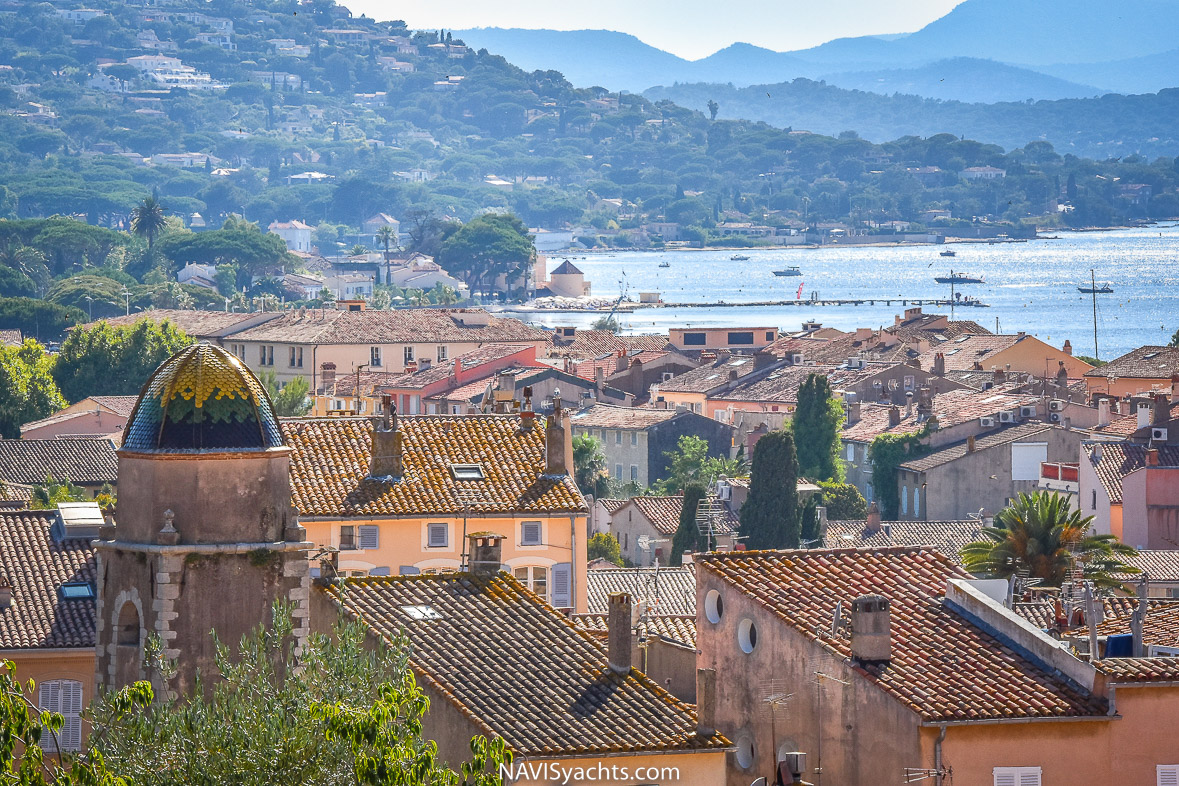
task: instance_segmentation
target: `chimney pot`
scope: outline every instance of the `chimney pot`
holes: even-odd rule
[[[712,669],[697,669],[696,676],[697,736],[701,738],[710,738],[717,733],[715,722],[716,704],[716,671]]]
[[[894,427],[900,424],[901,416],[900,409],[895,405],[890,405],[888,412],[889,426]]]
[[[470,573],[476,576],[485,577],[493,577],[500,571],[502,564],[502,546],[503,536],[492,533],[478,533],[468,536]]]
[[[857,423],[861,418],[861,402],[857,399],[848,400],[847,419],[847,425],[851,426]]]
[[[555,389],[552,396],[553,404],[553,411],[546,421],[545,445],[546,461],[546,473],[550,475],[567,475],[569,470],[569,464],[566,459],[567,452],[571,452],[571,441],[569,437],[569,428],[566,424],[559,389]]]
[[[626,591],[609,594],[608,603],[608,662],[611,670],[620,674],[628,674],[633,664],[633,627],[632,623],[633,605],[631,596]]]
[[[396,406],[392,401],[392,396],[382,396],[383,409],[382,422],[372,431],[372,451],[369,476],[373,478],[400,478],[403,473],[403,436],[398,428],[396,413]]]
[[[1155,467],[1159,466],[1159,453],[1157,449],[1151,448],[1146,451],[1145,458],[1146,466],[1150,466]]]
[[[1098,414],[1097,426],[1104,426],[1109,424],[1111,420],[1111,403],[1109,399],[1104,397],[1099,399],[1097,404]]]
[[[889,602],[887,598],[877,595],[865,595],[853,600],[851,606],[851,643],[852,659],[857,665],[886,664],[891,661],[891,639]]]
[[[13,588],[7,577],[0,576],[0,609],[8,609],[12,604]]]
[[[1166,427],[1170,417],[1170,402],[1166,394],[1161,392],[1154,394],[1152,404],[1152,425],[1156,427]]]
[[[975,437],[974,435],[969,435],[967,438],[967,444],[966,448],[968,453],[974,452],[976,448]]]
[[[1063,346],[1062,351],[1071,356],[1073,355],[1073,348],[1070,340],[1066,339]]]
[[[880,532],[882,528],[881,513],[877,502],[873,501],[870,505],[869,510],[865,524],[865,533],[871,535]]]

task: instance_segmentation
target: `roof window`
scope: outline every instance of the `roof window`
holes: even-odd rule
[[[96,595],[95,588],[89,582],[72,582],[63,584],[59,588],[59,593],[62,600],[96,599]]]
[[[413,620],[432,620],[439,619],[443,616],[431,606],[427,605],[409,605],[401,607],[402,611]]]
[[[485,478],[482,466],[478,464],[453,464],[449,467],[454,480],[465,481],[483,481]]]

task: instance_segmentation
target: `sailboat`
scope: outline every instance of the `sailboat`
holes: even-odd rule
[[[1090,287],[1078,286],[1078,291],[1087,294],[1112,294],[1113,290],[1110,284],[1106,283],[1099,286],[1094,283]]]

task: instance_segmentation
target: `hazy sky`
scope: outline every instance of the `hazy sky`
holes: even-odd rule
[[[402,19],[416,29],[495,27],[570,29],[609,29],[633,34],[653,46],[693,59],[705,56],[738,40],[780,51],[810,47],[835,38],[861,35],[912,32],[948,12],[962,0],[741,0],[726,2],[695,0],[596,0],[592,2],[565,0],[500,0],[339,0],[357,15],[363,13],[381,20]]]

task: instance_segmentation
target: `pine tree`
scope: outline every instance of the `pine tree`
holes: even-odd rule
[[[799,469],[801,476],[823,481],[838,480],[840,467],[838,458],[840,422],[842,418],[842,410],[838,402],[832,396],[827,376],[811,373],[800,388],[798,395],[798,403],[793,419],[793,429],[796,440]]]
[[[746,537],[746,547],[754,549],[797,548],[800,542],[800,515],[797,490],[798,466],[794,436],[788,431],[774,431],[758,439],[753,452],[750,492],[740,511],[740,534]]]
[[[672,540],[671,564],[677,566],[682,564],[682,556],[685,552],[702,550],[702,544],[696,522],[696,514],[700,501],[707,495],[704,485],[699,482],[690,482],[684,487],[683,501],[678,528]]]

